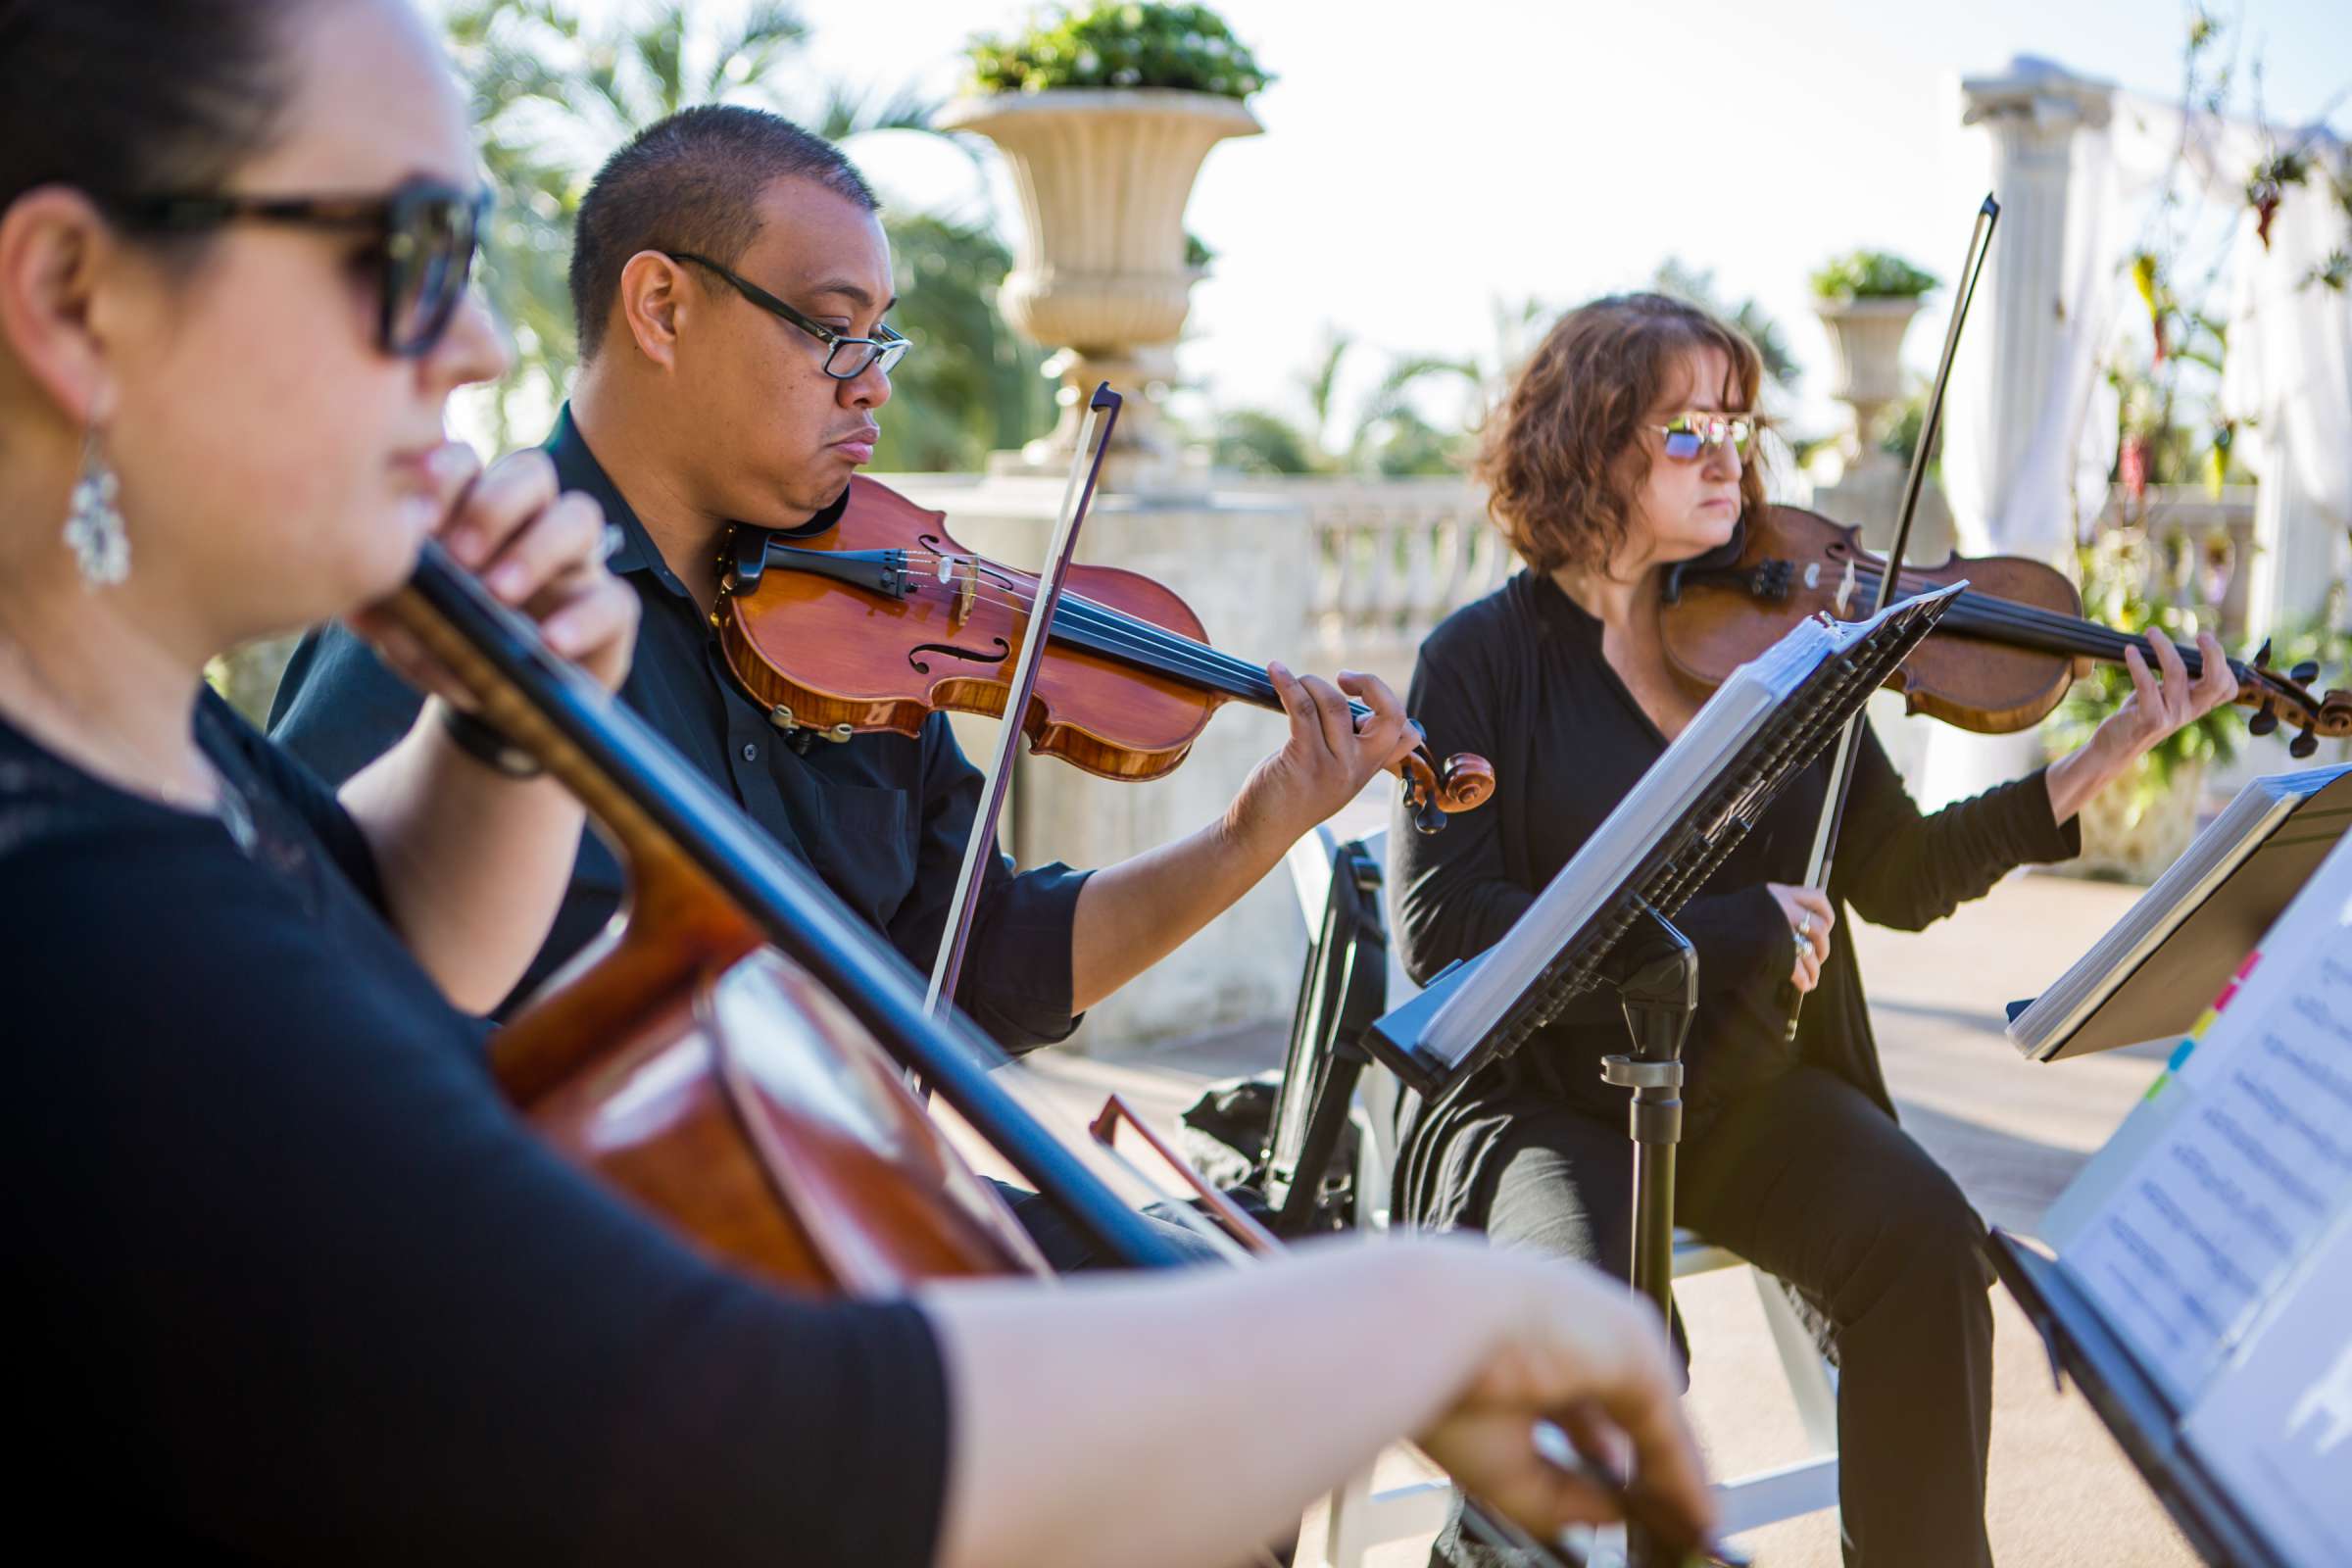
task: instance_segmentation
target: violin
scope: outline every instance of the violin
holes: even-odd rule
[[[978,556],[948,533],[944,516],[862,475],[854,477],[839,520],[810,534],[737,527],[727,544],[712,622],[734,679],[786,730],[807,729],[839,741],[868,730],[914,735],[930,712],[945,710],[1002,717],[1038,587],[1038,576]],[[1279,711],[1282,701],[1263,667],[1209,646],[1199,618],[1175,592],[1139,572],[1100,565],[1072,565],[1022,722],[1034,754],[1058,757],[1099,777],[1138,781],[1162,777],[1179,766],[1216,710],[1230,700]],[[1398,764],[1408,809],[1423,833],[1485,802],[1495,787],[1492,764],[1466,753],[1438,761],[1423,742]],[[1359,725],[1371,710],[1350,702]]]
[[[2126,650],[2145,640],[2082,618],[2081,594],[2063,573],[2044,563],[2013,556],[1963,558],[1955,554],[1938,565],[1903,568],[1896,583],[1903,595],[1966,580],[1969,588],[1886,684],[1904,693],[1908,709],[1981,734],[2012,733],[2035,725],[2096,662],[2122,662]],[[1816,613],[1856,620],[1876,600],[1886,562],[1860,545],[1859,530],[1795,507],[1776,506],[1743,522],[1734,559],[1705,558],[1671,568],[1665,576],[1662,632],[1666,659],[1676,677],[1696,694],[1710,691],[1741,663],[1765,651],[1797,622]],[[2268,645],[2250,662],[2229,661],[2238,685],[2236,703],[2257,709],[2249,727],[2259,736],[2286,723],[2299,731],[2288,747],[2298,760],[2312,755],[2320,738],[2352,735],[2352,692],[2333,690],[2316,699],[2307,687],[2319,668],[2306,662],[2283,674],[2268,667]],[[2202,674],[2203,659],[2197,648],[2176,646],[2191,678]]]

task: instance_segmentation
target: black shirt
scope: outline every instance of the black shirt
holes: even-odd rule
[[[1793,1055],[1784,1039],[1796,939],[1764,883],[1802,884],[1827,786],[1827,756],[1793,780],[1674,920],[1698,952],[1701,1000],[1685,1051],[1691,1136],[1703,1136],[1710,1110],[1802,1060],[1839,1074],[1891,1112],[1845,921],[1854,913],[1879,925],[1915,931],[1984,893],[2016,864],[2068,858],[2080,851],[2079,825],[2055,823],[2041,772],[1923,816],[1876,738],[1865,727],[1830,890],[1841,917],[1818,988],[1805,999]],[[1600,625],[1544,575],[1524,571],[1436,628],[1421,649],[1408,702],[1439,757],[1469,750],[1495,764],[1497,792],[1486,808],[1452,817],[1443,835],[1393,830],[1392,922],[1404,965],[1418,982],[1496,942],[1665,750],[1665,739],[1604,659]],[[1589,992],[1513,1055],[1490,1066],[1418,1114],[1399,1165],[1397,1201],[1424,1223],[1481,1223],[1487,1160],[1516,1110],[1567,1105],[1622,1125],[1629,1092],[1600,1082],[1599,1057],[1628,1048],[1614,993]]]
[[[933,963],[980,799],[983,778],[962,755],[943,714],[926,720],[918,737],[863,733],[844,742],[790,743],[733,681],[705,617],[590,450],[565,409],[546,446],[564,488],[591,494],[623,537],[609,565],[638,590],[642,627],[621,698],[786,850],[810,865],[828,886],[924,974]],[[1017,874],[1001,854],[989,859],[956,1002],[1002,1045],[1016,1050],[1065,1039],[1072,1029],[1071,954],[1075,906],[1087,873],[1054,863]],[[413,725],[422,698],[347,629],[335,624],[305,637],[288,664],[270,714],[270,735],[330,783],[339,784],[392,746]],[[604,840],[588,831],[552,933],[501,1015],[596,936],[619,906],[622,871]]]
[[[944,1495],[948,1408],[942,1364],[928,1323],[912,1305],[796,1302],[720,1269],[562,1161],[509,1112],[479,1052],[482,1025],[453,1009],[381,920],[366,843],[328,794],[208,693],[193,716],[199,741],[246,807],[243,847],[220,819],[172,809],[92,779],[0,720],[0,1008],[14,1080],[0,1114],[9,1166],[18,1513],[150,1562],[208,1552],[275,1561],[929,1562]]]

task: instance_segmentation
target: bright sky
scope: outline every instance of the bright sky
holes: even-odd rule
[[[1808,372],[1802,411],[1819,427],[1840,422],[1824,394],[1826,341],[1807,310],[1806,274],[1828,255],[1862,244],[1894,250],[1945,278],[1958,269],[1979,191],[1962,190],[1951,167],[1959,75],[1992,74],[2023,53],[2163,97],[2178,94],[2186,11],[2168,0],[1985,0],[1926,11],[1877,0],[1596,3],[1587,0],[1227,0],[1221,12],[1278,80],[1252,102],[1267,134],[1224,143],[1209,156],[1187,223],[1218,256],[1212,275],[1197,288],[1182,367],[1218,403],[1304,411],[1295,384],[1329,322],[1381,351],[1494,354],[1494,302],[1537,297],[1559,306],[1644,279],[1667,254],[1715,272],[1721,292],[1763,302]],[[1016,25],[1027,7],[999,0],[803,0],[814,36],[806,61],[823,76],[954,92],[964,38]],[[2242,0],[2246,53],[2263,57],[2265,108],[2274,123],[2303,122],[2352,83],[2352,4],[2344,0]],[[867,137],[854,152],[894,200],[972,208],[985,198],[962,157],[916,135]],[[1933,307],[1912,329],[1909,356],[1932,369],[1942,315]],[[1001,171],[989,189],[1000,223],[1018,221]],[[2330,115],[2338,133],[2352,127],[2352,103]]]

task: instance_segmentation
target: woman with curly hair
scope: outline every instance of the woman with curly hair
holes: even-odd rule
[[[1990,1318],[1984,1226],[1950,1177],[1895,1123],[1851,950],[1831,937],[1842,909],[1907,931],[1940,918],[2023,862],[2064,859],[2079,851],[2078,808],[2160,739],[2231,696],[2219,646],[2200,638],[2210,678],[2192,683],[2168,640],[2129,657],[2136,693],[2082,749],[2027,777],[1923,816],[1873,736],[1859,750],[1837,872],[1826,895],[1800,885],[1828,783],[1826,759],[1796,778],[1677,918],[1700,956],[1701,1002],[1687,1048],[1689,1111],[1676,1191],[1676,1220],[1789,1283],[1822,1319],[1838,1362],[1842,1526],[1849,1564],[1987,1564],[1983,1503],[1990,1410]],[[1494,518],[1527,568],[1437,628],[1422,647],[1409,702],[1440,755],[1470,750],[1496,764],[1496,801],[1437,836],[1395,832],[1394,919],[1407,970],[1419,980],[1496,942],[1696,712],[1700,700],[1677,681],[1662,653],[1660,574],[1675,564],[1737,549],[1740,522],[1767,505],[1755,446],[1760,360],[1740,333],[1696,307],[1650,293],[1599,299],[1564,316],[1522,370],[1480,459]],[[1409,1112],[1396,1201],[1417,1224],[1481,1229],[1497,1241],[1629,1270],[1632,1163],[1623,1091],[1602,1084],[1598,1060],[1626,1039],[1613,998],[1586,997],[1522,1050]],[[1486,1560],[1448,1530],[1433,1560],[1457,1565]],[[1793,993],[1810,993],[1794,1044],[1784,1042]]]

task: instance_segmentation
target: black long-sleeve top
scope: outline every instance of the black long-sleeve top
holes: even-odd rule
[[[2040,772],[1923,816],[1876,739],[1865,732],[1830,888],[1841,920],[1818,987],[1805,1001],[1793,1053],[1784,1042],[1796,940],[1765,883],[1801,884],[1827,786],[1827,757],[1793,780],[1674,920],[1698,952],[1701,1001],[1684,1054],[1691,1136],[1702,1136],[1711,1109],[1802,1060],[1840,1074],[1891,1112],[1845,921],[1853,913],[1882,926],[1918,930],[1984,892],[2018,863],[2063,859],[2079,852],[2079,828],[2054,822]],[[1525,571],[1438,626],[1421,649],[1408,703],[1440,757],[1468,750],[1495,765],[1495,799],[1429,837],[1399,828],[1392,833],[1391,920],[1406,970],[1418,981],[1495,943],[1664,751],[1666,740],[1605,661],[1599,624],[1545,576]],[[1414,1115],[1398,1168],[1396,1201],[1424,1224],[1483,1223],[1489,1154],[1517,1111],[1565,1105],[1621,1123],[1628,1093],[1599,1081],[1599,1058],[1628,1047],[1614,992],[1589,993],[1513,1055],[1491,1065]]]
[[[0,721],[0,1024],[12,1079],[0,1108],[12,1215],[7,1301],[18,1519],[83,1556],[147,1561],[887,1563],[930,1562],[946,1485],[948,1394],[931,1327],[912,1305],[792,1300],[716,1266],[549,1152],[504,1105],[481,1053],[482,1025],[455,1010],[389,931],[365,840],[324,790],[208,694],[194,716],[197,737],[245,808],[222,819],[176,810],[102,784]]]
[[[609,566],[637,590],[643,611],[633,663],[619,697],[785,849],[805,862],[921,973],[928,973],[939,946],[982,792],[982,777],[961,753],[943,714],[930,717],[917,737],[866,733],[838,744],[804,734],[796,748],[734,683],[707,621],[564,410],[546,446],[564,488],[593,495],[621,535]],[[1019,873],[999,854],[988,858],[956,1003],[1001,1044],[1014,1051],[1062,1040],[1073,1030],[1071,964],[1075,907],[1086,873],[1054,862]],[[329,784],[338,785],[395,744],[414,723],[422,698],[347,629],[335,624],[306,636],[286,668],[270,714],[270,734]],[[496,1011],[503,1017],[607,926],[624,893],[621,867],[601,837],[587,830],[551,934],[512,996]]]

